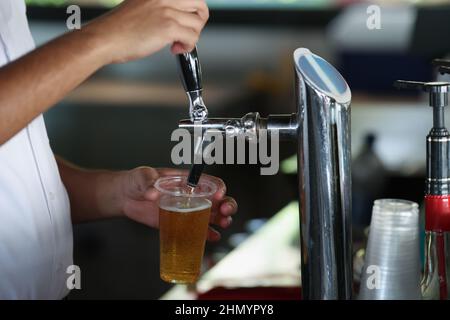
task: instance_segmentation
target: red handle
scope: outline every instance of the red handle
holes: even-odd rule
[[[450,195],[443,196],[429,195],[425,195],[425,229],[428,231],[443,232],[450,231]]]

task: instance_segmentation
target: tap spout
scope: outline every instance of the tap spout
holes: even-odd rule
[[[270,137],[272,132],[277,131],[280,140],[294,140],[297,138],[298,124],[296,114],[282,115],[270,115],[266,118],[260,117],[259,113],[255,112],[253,113],[249,113],[241,118],[210,118],[205,121],[193,121],[189,119],[181,120],[179,123],[179,128],[187,129],[193,135],[196,129],[200,129],[199,132],[216,131],[220,132],[225,136],[229,138],[238,137],[238,136],[245,137],[250,140],[258,138],[261,131],[266,129],[267,133],[266,136]]]

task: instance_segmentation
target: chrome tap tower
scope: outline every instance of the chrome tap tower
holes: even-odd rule
[[[296,76],[296,113],[285,115],[270,115],[266,118],[260,117],[258,113],[249,113],[241,119],[203,118],[199,121],[192,121],[196,117],[191,112],[190,119],[180,121],[179,127],[188,129],[193,133],[195,128],[201,127],[202,131],[218,130],[229,137],[244,135],[258,135],[263,130],[268,130],[267,135],[276,130],[281,140],[295,140],[298,144],[298,173],[301,246],[302,295],[304,299],[352,299],[352,247],[351,224],[351,165],[350,114],[351,92],[345,80],[335,68],[322,58],[303,48],[299,48],[294,53]],[[197,52],[186,60],[195,64],[190,70],[199,70]],[[181,73],[186,77],[186,72]]]

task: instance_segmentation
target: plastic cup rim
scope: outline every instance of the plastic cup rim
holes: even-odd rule
[[[178,175],[176,176],[169,176],[158,178],[154,185],[154,186],[159,192],[165,195],[170,195],[175,197],[198,198],[206,198],[211,196],[217,192],[218,188],[217,184],[213,182],[210,178],[206,177],[202,177],[199,182],[197,188],[202,185],[207,186],[210,190],[208,191],[198,192],[194,190],[194,193],[190,194],[184,193],[178,191],[169,190],[161,185],[165,182],[187,182],[187,175]]]

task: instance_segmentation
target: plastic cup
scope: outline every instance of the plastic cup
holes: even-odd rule
[[[421,273],[420,266],[419,210],[417,203],[405,200],[391,199],[376,200],[374,204],[364,265],[362,272],[359,299],[366,300],[416,300],[421,299],[420,282]]]
[[[202,177],[197,187],[193,190],[186,185],[186,176],[171,176],[158,179],[155,184],[156,189],[161,193],[159,204],[160,255],[160,276],[165,282],[187,284],[196,282],[200,275],[203,255],[207,236],[212,204],[210,198],[217,190],[217,185],[212,181]]]

